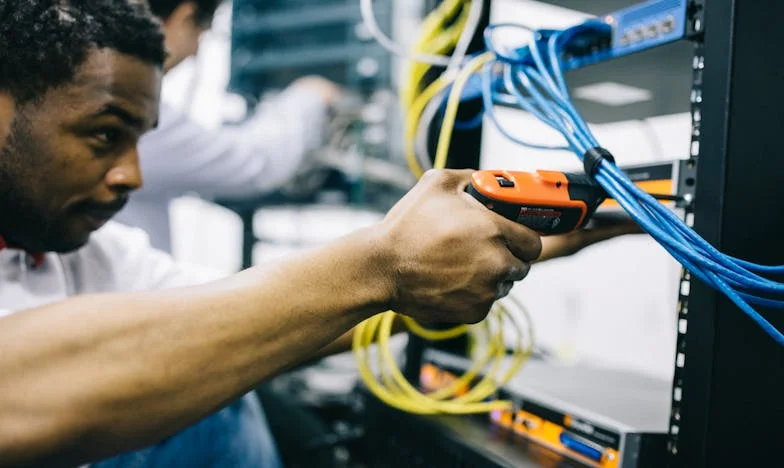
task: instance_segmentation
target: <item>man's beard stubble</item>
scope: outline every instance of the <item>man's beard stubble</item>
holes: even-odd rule
[[[33,251],[48,251],[45,240],[49,237],[51,226],[48,215],[42,212],[33,202],[31,190],[24,187],[41,187],[45,181],[39,180],[40,176],[29,169],[35,167],[37,161],[25,161],[23,155],[34,154],[34,151],[26,151],[32,142],[28,124],[30,124],[18,113],[12,124],[10,133],[0,153],[0,235],[11,245]]]

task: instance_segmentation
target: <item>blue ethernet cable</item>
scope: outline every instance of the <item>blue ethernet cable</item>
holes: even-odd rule
[[[617,166],[606,160],[601,160],[593,177],[636,221],[680,263],[696,277],[715,289],[723,293],[778,343],[784,347],[784,335],[754,309],[750,304],[779,309],[784,309],[784,300],[760,295],[779,296],[784,295],[784,284],[764,277],[759,274],[784,274],[784,266],[761,265],[724,254],[704,240],[668,209],[633,183]],[[533,44],[510,52],[503,52],[494,46],[491,35],[493,30],[500,27],[514,27],[508,24],[492,25],[485,32],[485,45],[496,54],[497,60],[504,68],[501,90],[515,97],[518,106],[536,116],[539,120],[560,132],[580,159],[593,148],[599,147],[598,142],[572,103],[563,73],[562,52],[572,39],[583,33],[607,27],[598,21],[591,21],[561,31],[537,32]],[[483,96],[486,112],[497,127],[497,121],[492,116],[492,104],[499,93],[490,86],[492,65],[488,63],[483,71]],[[523,95],[519,88],[524,88],[528,96]]]
[[[693,263],[693,259],[672,247],[671,239],[665,229],[659,227],[634,206],[634,201],[630,199],[629,195],[617,181],[605,175],[601,169],[597,173],[596,179],[646,231],[650,233],[676,260],[699,279],[715,289],[719,290],[729,298],[745,313],[780,345],[784,346],[784,335],[752,308],[744,299],[721,278],[709,271],[705,271],[700,267]]]
[[[494,93],[492,89],[492,64],[486,64],[482,70],[482,86],[483,90],[482,95],[484,106],[484,112],[491,121],[496,129],[509,140],[526,147],[534,149],[555,150],[569,150],[569,147],[534,144],[518,138],[511,134],[506,128],[502,126],[498,120],[494,110],[494,106],[498,93]],[[524,97],[521,95],[516,97],[516,103],[532,113],[538,116],[537,112]]]

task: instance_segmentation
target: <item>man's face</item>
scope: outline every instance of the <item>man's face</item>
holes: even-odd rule
[[[151,128],[157,120],[161,73],[160,69],[129,56],[107,49],[94,49],[70,83],[49,90],[37,100],[16,106],[0,106],[0,122],[11,122],[6,138],[0,140],[0,233],[9,243],[29,250],[66,252],[79,248],[87,242],[90,234],[108,221],[126,202],[130,192],[140,187],[142,182],[138,161],[137,144],[139,137]]]

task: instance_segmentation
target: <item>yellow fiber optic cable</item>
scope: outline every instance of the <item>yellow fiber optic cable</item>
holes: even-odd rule
[[[406,114],[404,133],[404,148],[406,157],[409,167],[414,175],[418,178],[422,176],[424,172],[416,157],[415,150],[415,140],[419,119],[428,103],[431,100],[445,89],[451,84],[451,80],[441,76],[429,85],[414,101]]]
[[[438,8],[431,12],[420,27],[420,31],[412,49],[416,53],[441,54],[445,53],[456,46],[468,20],[469,4],[466,4],[453,24],[446,26],[461,5],[461,0],[451,0],[442,4],[445,8]],[[401,89],[401,102],[404,108],[410,105],[419,89],[421,80],[432,66],[428,64],[417,62],[409,62],[406,73],[404,72]]]
[[[457,76],[451,90],[448,98],[438,142],[434,165],[437,169],[446,167],[447,156],[452,135],[457,116],[458,109],[462,92],[466,84],[472,75],[477,72],[486,64],[493,60],[496,56],[491,52],[486,52],[476,57],[464,67]]]

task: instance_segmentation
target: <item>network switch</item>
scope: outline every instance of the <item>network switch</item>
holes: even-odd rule
[[[537,361],[526,364],[525,370],[501,389],[496,397],[513,402],[513,408],[507,411],[497,411],[490,414],[489,431],[501,429],[514,436],[506,441],[514,446],[516,438],[541,445],[548,450],[588,467],[601,468],[640,468],[661,466],[669,420],[670,382],[635,373],[583,366],[568,366]],[[429,349],[425,351],[421,384],[426,389],[432,390],[447,384],[467,369],[470,364],[467,360],[451,354]]]

